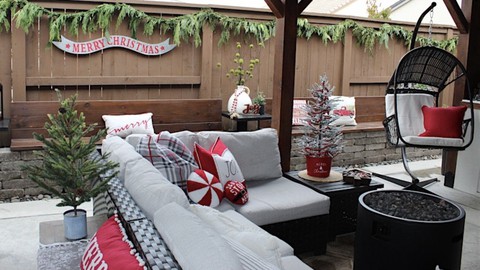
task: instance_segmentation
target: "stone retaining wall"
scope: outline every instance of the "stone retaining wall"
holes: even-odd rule
[[[0,148],[0,200],[15,197],[23,197],[27,195],[34,196],[44,193],[43,189],[39,188],[37,184],[32,181],[27,179],[25,173],[22,172],[21,167],[23,165],[29,165],[39,161],[33,154],[33,151],[11,152],[9,148]]]
[[[387,145],[386,137],[384,131],[379,131],[375,132],[360,132],[344,134],[344,148],[341,154],[340,154],[333,159],[333,166],[337,166],[362,165],[372,163],[377,163],[387,161],[401,160],[401,152],[400,148],[394,148]],[[295,142],[302,134],[292,137],[292,149],[290,170],[303,170],[306,168],[305,159]],[[442,150],[436,149],[407,148],[407,157],[414,159],[426,156],[441,155]]]
[[[364,132],[362,133],[347,133],[344,137],[344,146],[343,153],[334,158],[333,166],[364,165],[362,164],[376,163],[384,161],[397,160],[401,160],[401,154],[400,149],[390,148],[386,146],[385,132]],[[32,164],[39,161],[34,156],[32,151],[11,152],[9,148],[0,148],[0,201],[14,197],[35,196],[46,192],[41,189],[35,183],[27,179],[25,175],[21,170],[22,164]],[[302,170],[306,168],[305,159],[299,152],[298,146],[296,148],[295,139],[299,137],[294,135],[292,142],[291,170]],[[423,156],[440,155],[442,150],[419,149],[417,148],[410,148],[407,150],[409,158],[418,158]]]

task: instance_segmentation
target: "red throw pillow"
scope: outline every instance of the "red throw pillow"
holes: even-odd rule
[[[211,173],[219,179],[223,186],[229,180],[244,181],[244,178],[239,166],[230,150],[229,150],[219,137],[211,147],[209,151],[197,144],[195,144],[194,149],[194,157],[200,169],[207,171]]]
[[[193,202],[203,205],[214,207],[218,206],[223,198],[223,193],[224,191],[221,183],[215,176],[208,172],[203,170],[198,169],[193,172],[189,175],[187,182],[187,189],[188,195]]]
[[[462,134],[462,124],[464,117],[465,112],[467,108],[466,106],[455,106],[446,108],[436,107],[429,107],[424,105],[422,107],[422,111],[424,118],[424,125],[425,131],[418,136],[427,137],[432,137],[455,138],[461,138]]]
[[[116,215],[109,218],[98,230],[92,238],[85,251],[80,263],[80,267],[82,270],[91,269],[116,269],[143,270],[145,264],[133,247],[133,244],[129,241],[121,224],[117,216]]]
[[[204,170],[212,174],[216,177],[218,178],[218,175],[211,151],[205,149],[198,144],[196,142],[194,145],[194,157],[200,169]]]
[[[236,181],[228,181],[225,186],[224,188],[225,192],[225,197],[233,203],[239,205],[243,205],[248,202],[248,198],[249,200],[247,189],[244,183]]]

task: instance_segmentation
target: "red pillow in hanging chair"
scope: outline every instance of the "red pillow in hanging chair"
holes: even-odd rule
[[[424,125],[425,131],[418,136],[425,137],[431,137],[454,138],[462,138],[462,124],[464,117],[465,112],[467,108],[466,106],[456,106],[444,108],[440,107],[434,107],[422,106],[422,110],[424,118]]]

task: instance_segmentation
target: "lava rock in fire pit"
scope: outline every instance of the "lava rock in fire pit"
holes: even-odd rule
[[[390,191],[392,192],[380,192],[368,194],[364,199],[365,204],[374,209],[382,213],[392,216],[406,219],[424,221],[443,221],[453,219],[459,216],[459,210],[450,203],[442,199],[424,195],[423,193],[401,192]]]

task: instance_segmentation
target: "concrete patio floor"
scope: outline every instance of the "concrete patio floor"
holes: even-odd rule
[[[37,268],[36,260],[39,243],[39,223],[44,221],[61,220],[62,214],[69,207],[56,207],[58,199],[0,204],[0,269],[13,270],[17,269],[28,270]],[[444,197],[460,204],[466,211],[466,217],[465,234],[463,242],[462,270],[475,270],[480,269],[480,198],[454,189],[444,187],[441,181],[428,186],[428,189]],[[440,173],[441,159],[411,162],[411,171],[418,172],[420,177],[429,175],[438,176],[442,180]],[[392,164],[365,168],[375,172],[408,179],[403,172],[403,166],[399,164]],[[88,215],[92,216],[92,203],[85,203],[81,208],[87,210]],[[385,189],[399,189],[399,186],[384,181]]]
[[[55,205],[61,201],[58,199],[43,200],[23,202],[7,203],[0,204],[0,269],[11,270],[33,270],[37,269],[37,253],[39,245],[39,223],[45,221],[62,220],[64,211],[70,209],[70,207],[58,207]],[[87,210],[87,215],[91,216],[93,212],[91,202],[82,204],[79,208]]]
[[[465,209],[466,215],[462,254],[462,270],[480,270],[480,194],[476,196],[451,188],[445,187],[443,183],[443,177],[440,173],[441,169],[441,159],[436,159],[432,160],[428,160],[412,162],[409,163],[410,168],[413,173],[421,179],[439,178],[439,181],[427,186],[426,189],[438,195],[457,203]],[[395,164],[393,165],[388,165],[371,167],[367,167],[366,169],[377,173],[391,176],[410,181],[410,177],[405,173],[402,164]],[[384,189],[400,189],[401,187],[386,181],[381,181],[385,185]]]

